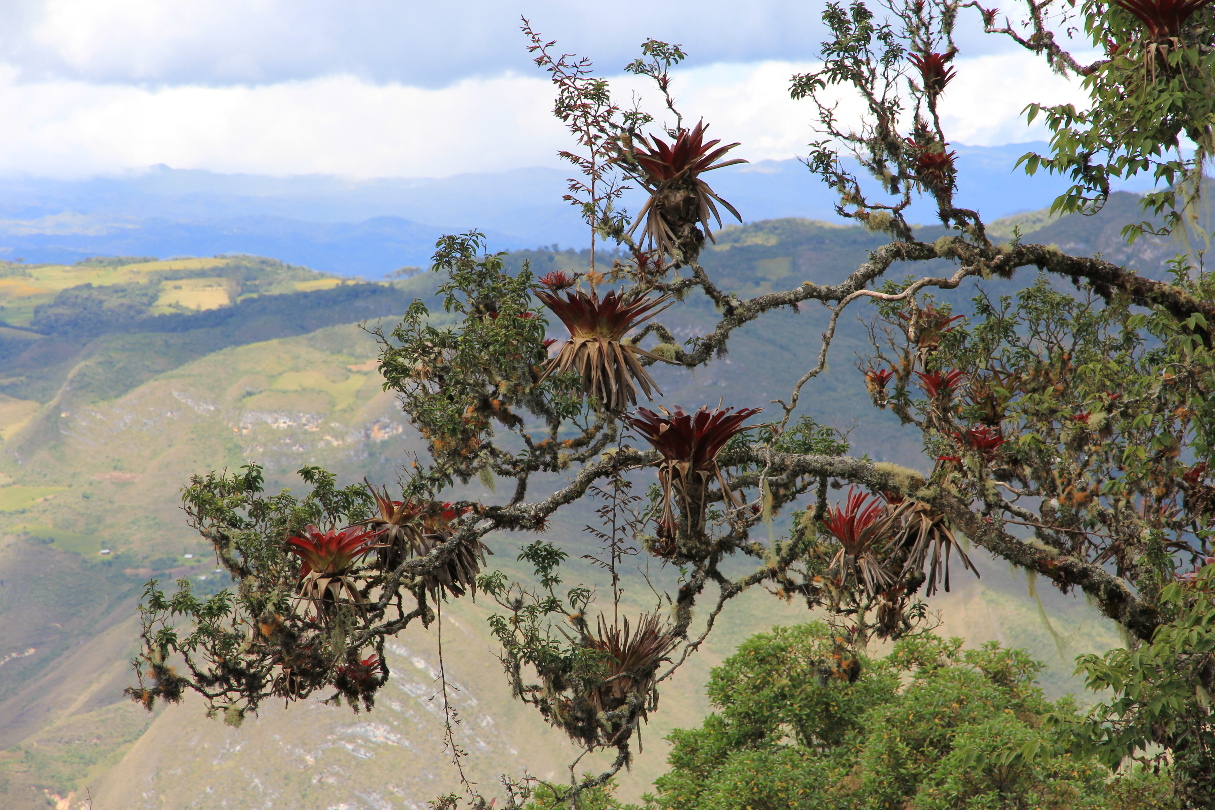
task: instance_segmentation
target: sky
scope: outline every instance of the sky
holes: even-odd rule
[[[524,17],[560,50],[590,57],[622,102],[646,87],[621,71],[648,36],[679,44],[690,54],[672,88],[686,117],[710,121],[712,135],[744,144],[735,152],[753,161],[796,157],[814,137],[812,105],[788,98],[789,78],[815,68],[824,0],[684,0],[596,3],[579,0],[7,0],[2,0],[0,15],[0,172],[74,178],[138,171],[153,165],[282,176],[319,173],[352,177],[436,177],[557,164],[556,151],[572,147],[563,127],[551,115],[553,87],[528,56],[519,18]],[[1078,88],[998,39],[981,35],[975,18],[960,41],[957,75],[943,98],[944,125],[951,141],[969,145],[997,145],[1045,138],[1044,129],[1026,127],[1020,110],[1029,102],[1081,101]],[[846,120],[856,106],[843,98],[840,116]]]

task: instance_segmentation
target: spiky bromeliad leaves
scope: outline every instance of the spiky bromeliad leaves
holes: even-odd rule
[[[645,221],[644,235],[656,249],[673,257],[681,257],[685,263],[696,259],[707,236],[711,241],[710,217],[716,219],[719,228],[722,221],[716,203],[720,203],[741,222],[741,216],[731,204],[716,194],[699,175],[712,170],[748,162],[740,158],[721,160],[737,143],[719,147],[720,140],[703,141],[707,126],[701,120],[691,131],[680,129],[671,145],[656,137],[639,137],[642,149],[633,151],[632,157],[643,171],[641,181],[651,195],[639,213],[636,222]]]
[[[654,688],[658,670],[680,638],[654,614],[642,614],[635,628],[631,628],[627,618],[620,624],[609,624],[600,614],[596,633],[591,634],[584,623],[581,629],[582,638],[576,642],[595,654],[592,677],[572,678],[566,673],[552,673],[546,678],[550,721],[562,728],[574,739],[590,747],[614,746],[618,744],[622,735],[630,734],[638,719],[647,720],[649,712],[657,709],[658,693]]]
[[[465,538],[460,541],[454,555],[443,565],[434,571],[423,575],[422,580],[424,586],[435,599],[445,594],[458,598],[469,592],[475,594],[477,589],[477,576],[485,562],[485,555],[494,553],[477,538]],[[440,504],[435,504],[423,514],[422,524],[425,547],[421,555],[428,554],[437,545],[448,542],[455,536],[450,523],[469,510],[459,508],[448,502]]]
[[[653,614],[643,614],[632,633],[627,618],[623,622],[623,626],[607,624],[603,616],[599,617],[597,636],[590,640],[591,647],[604,655],[606,680],[593,691],[591,699],[600,712],[611,712],[627,705],[633,695],[644,698],[650,695],[658,666],[665,661],[679,639]],[[655,692],[639,709],[643,719],[648,711],[656,707],[657,697]]]
[[[638,385],[649,399],[653,391],[662,392],[639,361],[641,357],[670,362],[641,348],[623,342],[624,335],[638,324],[658,314],[672,304],[668,295],[651,298],[641,295],[622,295],[613,290],[602,297],[593,289],[588,293],[581,290],[566,291],[564,298],[551,290],[537,289],[536,295],[566,326],[571,336],[545,367],[541,380],[558,372],[575,371],[580,375],[585,393],[597,399],[609,412],[618,413],[627,406],[636,404]]]
[[[871,596],[889,587],[895,579],[879,558],[896,524],[896,514],[878,499],[869,502],[870,494],[850,488],[843,510],[839,505],[831,507],[821,525],[839,542],[840,547],[828,566],[828,572],[838,578],[841,585],[851,578]]]
[[[380,513],[359,524],[367,527],[370,535],[378,541],[378,564],[383,571],[391,571],[408,559],[426,556],[437,546],[453,537],[450,524],[465,511],[448,502],[427,505],[392,500],[385,489],[380,491],[369,485]],[[477,576],[485,562],[485,553],[494,553],[477,539],[460,543],[453,557],[445,564],[421,577],[422,586],[435,598],[447,594],[458,598],[468,591],[475,593]]]
[[[731,408],[709,410],[703,406],[692,415],[677,406],[673,413],[660,407],[662,415],[641,407],[635,416],[625,418],[664,457],[659,463],[659,477],[663,491],[663,508],[658,530],[659,539],[672,540],[679,534],[671,501],[677,500],[684,514],[684,527],[689,536],[700,536],[703,532],[706,515],[706,500],[711,480],[715,478],[721,486],[723,500],[737,508],[740,504],[729,488],[716,461],[717,454],[729,439],[744,428],[742,423],[762,409],[744,408],[735,411]]]
[[[916,182],[936,194],[941,195],[952,193],[956,186],[956,171],[955,167],[956,151],[946,151],[947,144],[936,142],[923,143],[913,139],[907,139],[907,143],[913,154],[913,163]]]
[[[921,387],[931,400],[947,399],[951,397],[959,382],[965,377],[965,373],[959,370],[952,370],[943,374],[936,370],[928,372],[915,372]]]
[[[415,556],[424,556],[430,548],[423,534],[421,510],[413,503],[391,499],[386,486],[382,491],[365,481],[379,513],[358,524],[366,527],[379,541],[380,547],[377,551],[377,563],[380,570],[391,571],[405,560]]]
[[[346,599],[360,605],[364,600],[350,576],[359,559],[376,548],[375,533],[355,527],[322,531],[310,523],[304,530],[304,536],[293,536],[288,539],[288,549],[298,555],[302,561],[299,573],[299,590],[301,598],[314,603],[320,616],[328,616],[336,605]]]
[[[950,589],[949,566],[951,553],[956,550],[964,566],[979,577],[979,573],[951,530],[945,517],[930,505],[916,500],[905,499],[893,493],[883,493],[894,524],[891,534],[890,555],[895,556],[901,552],[906,555],[899,579],[904,581],[915,572],[925,572],[927,576],[925,595],[930,596],[935,593],[940,582],[948,593]]]
[[[955,70],[947,64],[956,55],[956,50],[951,48],[947,53],[926,52],[910,54],[909,59],[916,67],[920,73],[924,91],[933,97],[939,95],[955,75]]]
[[[370,709],[374,702],[374,694],[386,679],[387,671],[376,654],[363,659],[353,656],[350,662],[337,668],[334,679],[334,685],[353,707],[357,705],[361,701],[366,708]]]

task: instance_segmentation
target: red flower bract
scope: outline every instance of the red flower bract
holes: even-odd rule
[[[572,287],[575,283],[575,278],[562,271],[553,271],[537,279],[539,284],[551,290],[558,291]]]
[[[716,460],[717,454],[729,439],[744,429],[742,423],[762,409],[755,408],[707,410],[704,406],[691,415],[678,406],[672,413],[660,407],[662,414],[639,407],[637,415],[624,417],[664,458],[659,464],[659,478],[663,488],[664,506],[658,532],[660,538],[670,540],[676,536],[677,530],[672,507],[672,495],[678,495],[685,514],[685,526],[689,534],[699,535],[704,528],[707,489],[711,480],[715,477],[721,486],[723,499],[735,507],[740,505],[727,485]]]
[[[1211,2],[1211,0],[1115,0],[1116,5],[1135,16],[1144,24],[1150,38],[1156,42],[1179,38],[1182,25],[1196,12]]]
[[[959,441],[978,452],[986,459],[991,459],[1003,444],[1007,441],[997,428],[988,426],[972,426],[963,433],[955,433],[954,435]]]
[[[869,503],[869,494],[863,491],[855,491],[850,487],[844,511],[837,505],[828,509],[828,516],[823,522],[825,528],[848,549],[856,549],[861,546],[865,533],[875,522],[881,518],[884,510],[884,504],[876,499]]]
[[[366,530],[359,527],[350,527],[322,532],[313,525],[307,525],[303,536],[293,536],[288,539],[288,549],[302,558],[298,585],[301,599],[313,603],[321,620],[328,621],[333,615],[339,602],[350,601],[357,605],[363,603],[363,597],[348,575],[360,557],[381,546],[374,542],[380,532]]]
[[[909,138],[905,141],[914,152],[913,161],[916,180],[934,190],[942,191],[953,188],[955,175],[954,164],[956,152],[946,150],[947,144],[935,143],[922,143]]]
[[[939,371],[923,372],[915,372],[921,386],[930,399],[934,399],[952,393],[958,382],[965,376],[961,370],[954,370],[942,375]]]
[[[1208,466],[1206,462],[1201,462],[1186,470],[1182,477],[1184,481],[1191,486],[1197,486],[1206,476]]]
[[[375,654],[360,660],[353,656],[354,661],[336,668],[333,683],[354,707],[360,700],[369,710],[373,705],[374,694],[385,681],[381,679],[379,668],[380,660]]]
[[[709,222],[711,216],[721,225],[721,218],[716,206],[719,202],[741,221],[741,216],[734,207],[715,193],[698,175],[720,168],[747,162],[742,159],[720,160],[736,143],[717,148],[720,140],[704,141],[705,124],[701,121],[691,130],[680,130],[671,146],[657,137],[639,139],[641,148],[631,155],[645,174],[641,179],[652,194],[638,215],[637,222],[646,219],[645,233],[657,250],[674,255],[677,250],[685,254],[685,259],[694,259],[705,237],[712,239]],[[703,234],[695,231],[698,224],[703,228]]]
[[[655,186],[677,179],[686,174],[693,175],[723,167],[747,162],[738,158],[720,163],[715,163],[728,152],[740,144],[736,143],[713,150],[721,139],[716,139],[706,143],[703,139],[707,126],[701,121],[690,131],[682,129],[669,147],[662,139],[651,137],[652,145],[642,138],[644,151],[635,153],[634,157],[646,173],[650,183]]]
[[[323,532],[311,524],[305,528],[304,537],[294,536],[288,539],[289,550],[297,554],[302,560],[299,577],[303,578],[314,572],[321,575],[336,576],[346,573],[359,558],[373,550],[377,532],[351,527]]]
[[[337,676],[347,678],[357,684],[364,684],[375,676],[375,669],[379,662],[378,656],[373,654],[367,658],[337,668]]]
[[[894,375],[892,371],[887,369],[868,369],[865,373],[867,381],[880,388],[884,388]]]
[[[838,506],[831,507],[822,526],[839,541],[841,547],[827,568],[838,575],[843,582],[850,573],[869,594],[875,594],[893,582],[893,578],[876,556],[880,544],[889,537],[892,527],[892,509],[876,498],[870,503],[868,493],[850,488],[843,510]]]
[[[703,406],[691,415],[677,405],[672,413],[661,407],[662,415],[645,408],[639,408],[635,417],[625,417],[667,460],[688,462],[695,471],[711,470],[718,452],[731,437],[743,429],[742,422],[762,410],[758,408],[743,408],[735,411],[731,408],[709,410]]]
[[[599,400],[608,411],[617,412],[636,401],[636,389],[639,385],[648,398],[655,391],[661,392],[639,360],[639,356],[663,359],[638,347],[620,342],[626,333],[636,325],[656,315],[670,305],[670,295],[649,298],[641,295],[623,296],[612,290],[600,299],[598,292],[568,291],[564,296],[544,290],[537,290],[536,295],[566,326],[571,336],[556,356],[548,361],[541,380],[556,372],[577,371],[581,377],[585,391]]]
[[[920,54],[913,54],[908,58],[917,68],[921,74],[924,90],[934,96],[942,92],[945,87],[954,76],[954,69],[946,65],[956,53],[952,49],[946,53],[927,52]]]

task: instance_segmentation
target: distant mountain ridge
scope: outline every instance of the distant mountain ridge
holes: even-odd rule
[[[216,173],[156,166],[140,173],[80,180],[57,180],[24,176],[0,176],[0,259],[68,263],[93,255],[208,256],[235,253],[269,256],[332,274],[378,278],[402,266],[426,266],[440,235],[477,229],[487,234],[492,250],[513,250],[555,245],[580,248],[587,242],[586,226],[563,198],[571,168],[532,168],[440,178],[386,178],[359,180],[319,175],[280,177]],[[1047,206],[1066,186],[1065,180],[1040,173],[1032,178],[1014,168],[1017,158],[1029,151],[1045,151],[1046,143],[1035,142],[991,147],[954,145],[959,173],[958,203],[980,211],[988,221]],[[797,160],[761,161],[713,173],[712,187],[739,209],[747,222],[790,217],[836,222],[834,195]],[[935,222],[934,209],[920,200],[910,209],[912,222]],[[635,191],[625,204],[636,211],[642,201]],[[1143,192],[1147,183],[1124,188]]]

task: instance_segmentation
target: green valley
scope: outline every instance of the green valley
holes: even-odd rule
[[[228,586],[208,546],[186,526],[179,494],[192,475],[259,462],[271,488],[300,486],[295,470],[316,463],[337,472],[341,481],[391,484],[421,445],[377,371],[378,343],[359,323],[392,325],[416,296],[433,302],[435,280],[427,273],[391,283],[358,283],[261,258],[240,256],[209,259],[97,259],[70,266],[0,264],[0,614],[0,804],[10,809],[97,807],[423,807],[429,798],[455,788],[434,681],[438,655],[435,636],[413,627],[388,648],[395,677],[369,715],[311,702],[284,710],[277,706],[235,729],[204,717],[196,701],[148,714],[122,696],[139,631],[135,605],[148,579],[186,579],[203,594]],[[501,771],[564,780],[572,745],[511,696],[500,676],[486,622],[493,602],[461,600],[444,609],[445,632],[462,640],[444,651],[463,723],[457,731],[475,779],[490,784]],[[930,601],[943,619],[942,633],[1024,647],[1051,664],[1042,682],[1052,697],[1078,688],[1071,658],[1117,644],[1116,632],[1086,603],[1050,592],[1026,601],[1034,586],[983,560],[981,580],[958,575],[954,590]],[[834,279],[858,265],[884,236],[798,219],[724,229],[702,259],[726,287],[750,296],[804,280]],[[811,310],[782,313],[735,337],[729,353],[689,380],[656,368],[662,402],[693,407],[725,397],[731,404],[770,407],[813,360],[826,313]],[[819,422],[849,431],[855,453],[905,464],[922,464],[922,452],[889,414],[873,411],[854,361],[867,347],[864,328],[850,320],[837,336],[830,362],[838,371],[807,392],[808,410]],[[697,725],[709,707],[703,689],[709,672],[753,632],[807,620],[805,607],[753,593],[727,613],[701,654],[667,690],[645,733],[644,746],[665,752],[670,729]],[[1097,246],[1104,220],[1052,221],[1042,215],[1018,219],[1022,234],[1038,227],[1042,241],[1087,238]],[[587,509],[553,524],[548,535],[577,558],[595,547],[581,527],[594,518]],[[519,251],[506,257],[515,267],[528,260],[534,272],[585,267],[586,252]],[[621,797],[636,799],[663,770],[662,756],[649,756],[621,781]],[[694,337],[714,313],[705,307],[673,310],[668,325],[681,341]],[[496,537],[489,566],[521,571],[517,551],[530,537]],[[639,611],[651,601],[641,574],[626,580],[626,607]],[[1146,274],[1160,271],[1155,246],[1139,253]],[[570,570],[601,586],[603,574],[581,562]],[[667,579],[679,574],[654,562],[647,574]]]

